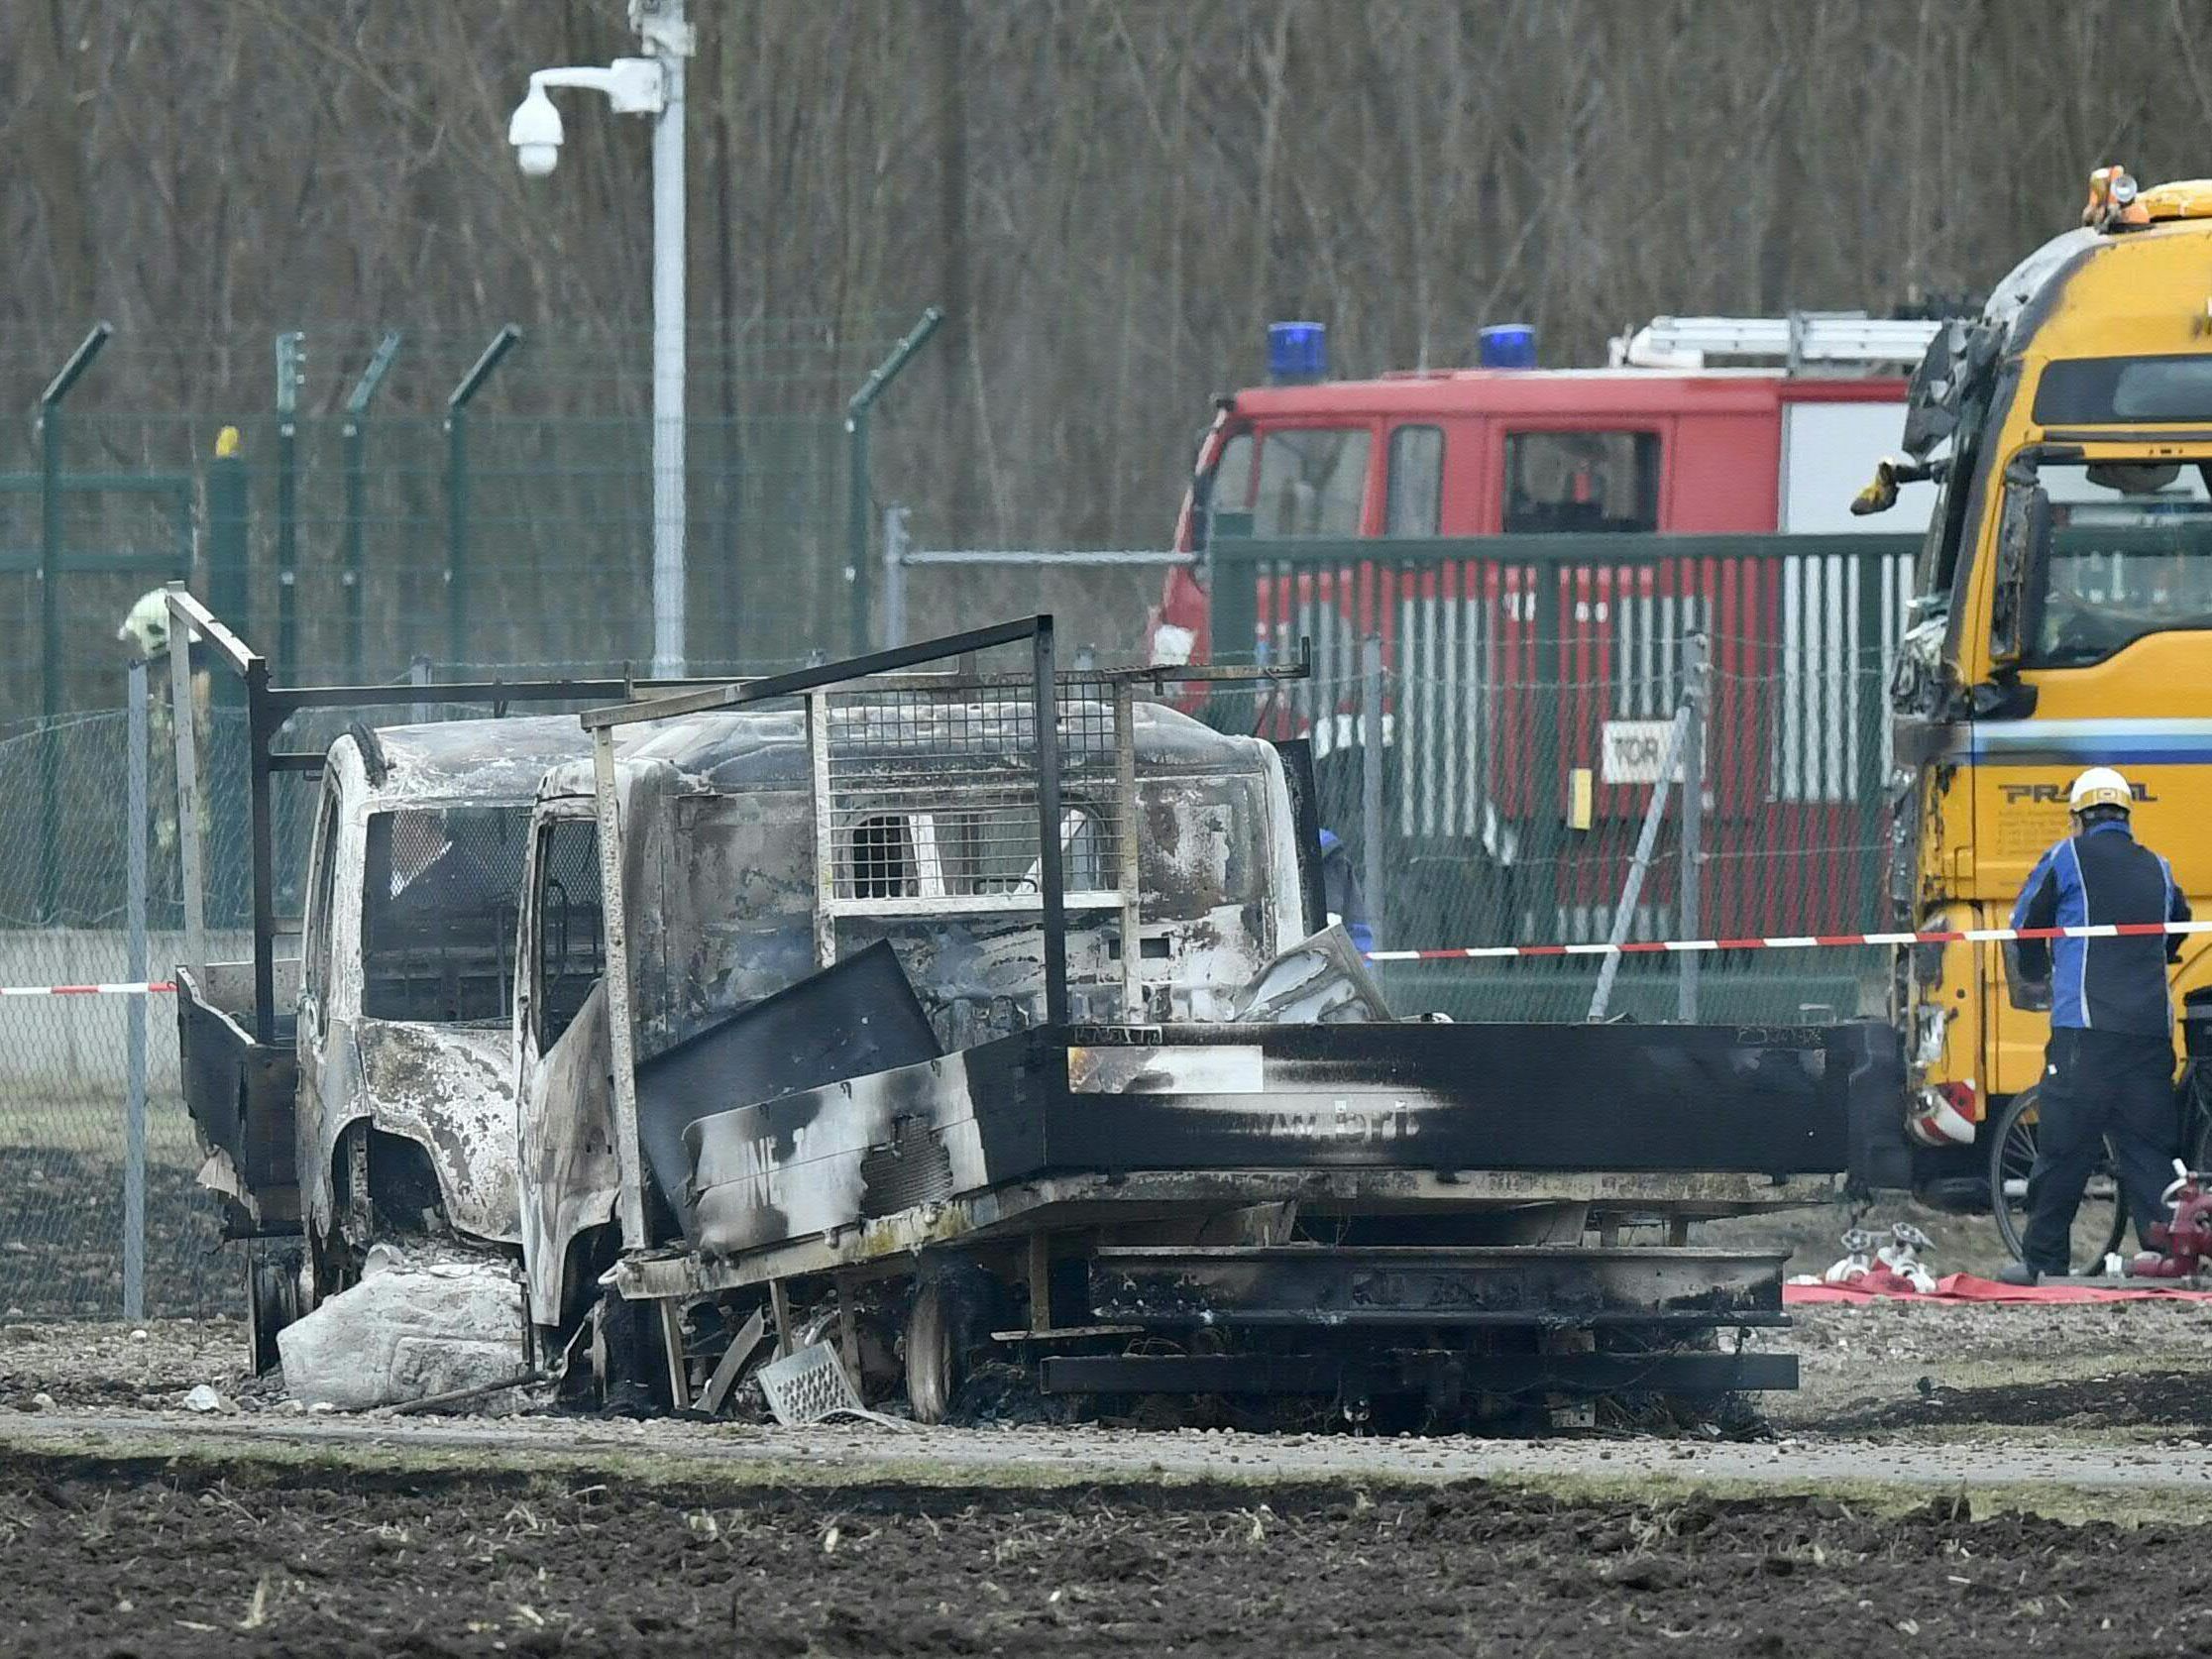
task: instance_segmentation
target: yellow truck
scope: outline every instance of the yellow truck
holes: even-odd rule
[[[1901,925],[1928,932],[2000,929],[2040,852],[2068,832],[2067,784],[2085,766],[2114,765],[2131,781],[2139,838],[2166,856],[2198,917],[2212,913],[2212,179],[2139,188],[2122,167],[2096,171],[2082,225],[2038,249],[2000,282],[1979,319],[1946,325],[1912,382],[1901,461],[1885,462],[1854,510],[1880,510],[1903,482],[1934,479],[1940,496],[1919,562],[1911,621],[1895,667],[1892,689],[1896,841],[1891,883]],[[1993,1206],[2015,1252],[2048,1017],[2011,995],[2001,941],[1964,940],[1901,950],[1893,991],[1910,1066],[1908,1122],[1915,1189],[1945,1208]],[[2076,1232],[2077,1255],[2092,1259],[2117,1240],[2121,1214],[2103,1176]],[[2177,1016],[2186,992],[2212,982],[2212,936],[2186,936],[2172,985]],[[2193,1119],[2185,1151],[2203,1160]]]

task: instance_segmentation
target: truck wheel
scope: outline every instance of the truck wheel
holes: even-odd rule
[[[909,1405],[916,1419],[929,1424],[944,1422],[960,1385],[969,1373],[972,1354],[990,1343],[991,1311],[996,1301],[996,1281],[980,1269],[964,1265],[944,1269],[922,1279],[916,1288],[904,1331],[904,1370]]]
[[[280,1361],[276,1335],[303,1314],[301,1283],[304,1250],[298,1246],[265,1247],[249,1242],[247,1258],[247,1283],[251,1356],[255,1375],[266,1375],[277,1369]]]
[[[2037,1146],[2036,1087],[2015,1095],[1996,1123],[1990,1150],[1991,1206],[2004,1246],[2016,1260],[2023,1260],[2027,1215],[2027,1185]],[[2093,1167],[2073,1229],[2070,1272],[2101,1272],[2104,1257],[2120,1248],[2128,1217],[2108,1150],[2104,1150]]]

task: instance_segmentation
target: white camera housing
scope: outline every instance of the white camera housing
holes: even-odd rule
[[[531,75],[529,91],[510,119],[507,142],[515,149],[518,166],[527,176],[544,176],[555,170],[565,135],[560,113],[547,92],[552,87],[595,89],[607,96],[614,114],[658,114],[666,107],[662,65],[653,58],[620,57],[606,67],[566,67],[540,70]]]

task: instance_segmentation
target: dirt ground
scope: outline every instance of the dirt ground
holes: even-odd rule
[[[0,1143],[0,1191],[9,1195],[10,1230],[0,1234],[0,1309],[39,1318],[61,1316],[114,1318],[123,1306],[121,1245],[123,1172],[119,1160],[55,1146]],[[150,1156],[147,1168],[146,1306],[173,1312],[219,1312],[237,1302],[241,1275],[235,1255],[223,1250],[216,1217],[189,1161]]]
[[[569,1417],[349,1418],[298,1411],[276,1382],[247,1380],[236,1323],[0,1324],[0,1654],[458,1654],[605,1652],[811,1655],[1165,1652],[1303,1654],[1617,1651],[1767,1655],[2212,1652],[2212,1556],[2199,1529],[2212,1480],[2212,1308],[2175,1302],[2057,1308],[1876,1304],[1802,1309],[1795,1329],[1766,1339],[1801,1354],[1804,1388],[1767,1399],[1770,1429],[1747,1444],[1597,1435],[1533,1442],[1026,1427],[932,1431],[821,1426],[808,1430]],[[201,1383],[219,1391],[215,1410],[185,1408]]]
[[[1848,1656],[1904,1649],[1948,1654],[2203,1652],[2212,1642],[2212,1576],[2197,1540],[2181,1532],[2134,1535],[2010,1514],[1983,1516],[1947,1497],[1899,1515],[1805,1497],[1583,1502],[1478,1482],[1420,1491],[1325,1486],[1088,1487],[1025,1493],[869,1485],[786,1492],[455,1475],[387,1477],[252,1465],[156,1465],[14,1454],[0,1457],[0,1643],[109,1655],[267,1653],[396,1655],[604,1653],[816,1655],[1046,1653],[1378,1654],[1561,1652],[1599,1641],[1607,1652]]]

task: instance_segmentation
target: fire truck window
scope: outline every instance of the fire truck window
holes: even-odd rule
[[[1264,434],[1256,488],[1251,502],[1256,537],[1352,537],[1360,534],[1371,435],[1365,428],[1331,429],[1278,430]]]
[[[1253,473],[1253,438],[1249,432],[1240,432],[1230,437],[1224,445],[1216,466],[1210,504],[1216,511],[1237,514],[1250,513],[1252,506]]]
[[[1442,429],[1431,426],[1402,426],[1391,432],[1386,493],[1385,534],[1392,537],[1425,537],[1439,534],[1444,446]]]
[[[1506,533],[1604,532],[1652,532],[1658,529],[1660,444],[1657,434],[1636,432],[1546,432],[1511,433],[1506,436],[1503,528]]]

